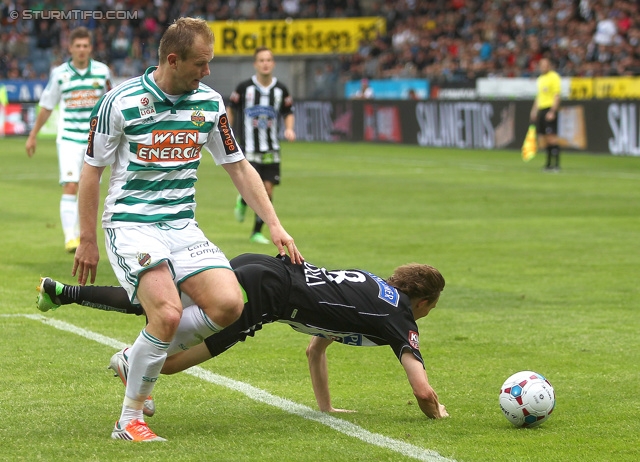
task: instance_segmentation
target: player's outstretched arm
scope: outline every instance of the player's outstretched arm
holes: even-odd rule
[[[328,371],[326,355],[326,349],[333,341],[328,339],[314,336],[311,340],[309,345],[306,350],[313,389],[319,409],[323,412],[354,412],[356,411],[335,408],[331,405],[331,401],[328,380]]]
[[[253,210],[268,226],[272,240],[278,249],[280,255],[284,256],[286,247],[293,264],[300,264],[305,260],[297,248],[293,239],[285,230],[281,224],[266,191],[262,180],[257,172],[246,159],[234,163],[223,164],[223,168],[227,171],[237,189],[240,193],[242,197]]]
[[[412,353],[407,351],[402,355],[401,362],[406,372],[409,381],[412,387],[414,395],[418,402],[420,408],[426,416],[433,419],[437,419],[449,416],[444,405],[440,404],[436,392],[429,384],[426,372],[422,364]]]

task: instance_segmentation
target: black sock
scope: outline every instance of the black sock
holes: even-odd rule
[[[253,234],[261,232],[264,222],[263,221],[258,215],[256,215],[254,225]]]
[[[121,287],[105,286],[73,286],[65,284],[62,292],[58,297],[62,304],[67,304],[74,303],[107,311],[116,311],[128,314],[142,315],[143,311],[140,305],[132,305],[125,289]]]
[[[63,290],[61,294],[56,296],[57,300],[55,301],[59,301],[61,305],[73,304],[74,303],[79,303],[77,297],[77,289],[81,286],[70,286],[63,283]]]
[[[552,145],[554,146],[550,146],[550,156],[553,162],[553,167],[558,168],[559,168],[559,163],[560,149],[558,145]]]
[[[546,149],[547,153],[547,157],[546,168],[551,168],[552,166],[552,146],[550,145],[548,145]]]

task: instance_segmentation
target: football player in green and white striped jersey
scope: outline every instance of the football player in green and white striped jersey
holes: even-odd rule
[[[182,314],[183,298],[189,298],[207,314],[213,331],[220,330],[237,320],[243,309],[243,294],[225,254],[204,235],[195,220],[195,185],[204,147],[229,175],[237,189],[268,226],[272,241],[283,256],[286,247],[293,263],[301,263],[303,259],[292,238],[281,225],[258,173],[245,158],[232,132],[221,95],[200,81],[210,73],[209,63],[213,57],[213,34],[206,21],[192,18],[179,18],[164,32],[159,45],[159,65],[148,69],[143,75],[124,82],[109,92],[98,102],[91,115],[89,140],[79,186],[80,244],[75,255],[72,274],[77,275],[80,285],[94,282],[99,258],[96,227],[100,193],[99,182],[105,167],[110,166],[111,176],[102,219],[108,256],[115,273],[131,300],[143,304],[149,321],[128,352],[129,367],[122,411],[111,438],[133,441],[164,441],[144,423],[143,410],[144,402],[150,395],[167,356],[167,350],[176,332]]]
[[[107,65],[90,58],[92,47],[90,32],[84,26],[71,30],[69,50],[71,57],[68,61],[52,69],[48,83],[39,99],[40,110],[26,143],[26,151],[30,158],[36,153],[36,136],[57,106],[59,111],[57,142],[60,175],[59,180],[63,188],[63,192],[60,203],[60,213],[65,242],[65,249],[69,252],[74,252],[79,244],[79,228],[77,204],[77,189],[88,139],[90,114],[98,100],[111,88],[110,71]]]

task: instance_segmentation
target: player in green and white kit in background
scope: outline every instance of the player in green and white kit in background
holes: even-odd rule
[[[49,81],[40,98],[40,110],[26,143],[27,156],[32,157],[35,153],[37,141],[36,137],[42,127],[46,123],[55,107],[59,106],[57,145],[59,164],[59,181],[63,188],[63,192],[60,203],[60,214],[65,243],[65,249],[69,252],[74,252],[79,244],[79,229],[77,199],[78,184],[86,150],[90,115],[96,103],[111,87],[111,78],[108,66],[90,58],[92,48],[90,32],[84,26],[71,30],[69,50],[71,57],[67,62],[55,68],[51,72]]]
[[[303,259],[292,238],[281,225],[258,173],[245,158],[233,135],[221,95],[200,82],[210,73],[209,63],[213,57],[213,34],[205,20],[180,17],[164,32],[159,45],[159,65],[148,69],[143,75],[124,82],[105,95],[94,108],[90,123],[91,129],[79,186],[80,244],[76,252],[72,271],[80,285],[95,281],[99,257],[96,226],[100,195],[100,178],[107,165],[112,169],[102,220],[108,256],[116,276],[132,301],[137,301],[144,307],[148,322],[130,349],[126,389],[121,413],[112,433],[112,438],[132,441],[164,441],[144,423],[143,412],[144,402],[150,395],[167,356],[167,350],[180,323],[184,298],[198,305],[211,321],[211,329],[216,332],[233,323],[240,315],[244,305],[242,291],[226,257],[204,234],[195,220],[195,184],[203,146],[210,152],[216,164],[222,166],[229,175],[237,189],[268,226],[272,240],[281,255],[288,249],[292,262],[299,265]]]

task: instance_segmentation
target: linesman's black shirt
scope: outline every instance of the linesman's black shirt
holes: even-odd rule
[[[301,265],[291,264],[290,259],[257,254],[245,254],[232,259],[230,263],[246,295],[244,310],[241,316],[235,323],[204,340],[212,355],[216,356],[262,328],[262,324],[276,321],[286,323],[299,332],[319,336],[349,345],[362,346],[390,345],[399,360],[404,351],[410,351],[424,364],[419,349],[419,333],[410,305],[409,297],[388,284],[381,278],[362,270],[327,270],[305,262]]]

